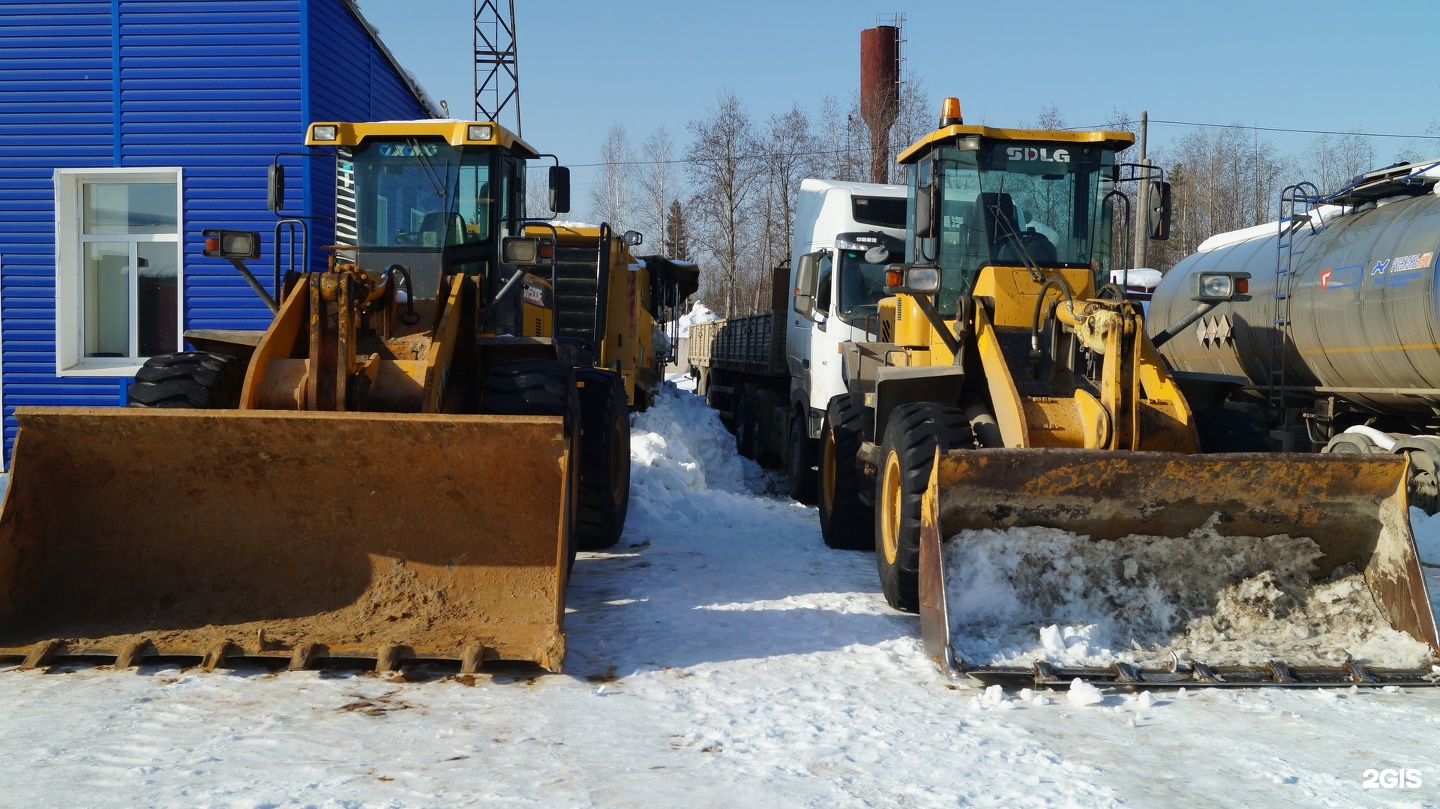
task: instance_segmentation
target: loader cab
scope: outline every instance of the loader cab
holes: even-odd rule
[[[333,145],[336,149],[336,239],[339,258],[380,273],[395,264],[406,268],[416,300],[435,299],[443,277],[459,272],[475,279],[483,302],[493,302],[517,267],[504,265],[505,237],[523,235],[527,160],[539,157],[532,148],[496,124],[446,121],[417,121],[367,124],[312,124],[306,145]],[[520,333],[523,295],[508,295],[496,311],[492,325],[502,333]]]
[[[909,205],[905,261],[939,267],[941,289],[936,306],[943,316],[954,316],[958,296],[971,292],[982,269],[989,267],[1089,270],[1103,284],[1111,266],[1112,210],[1104,198],[1115,170],[1117,153],[1132,144],[1130,133],[1010,130],[952,124],[934,132],[900,155],[899,161],[908,165]]]

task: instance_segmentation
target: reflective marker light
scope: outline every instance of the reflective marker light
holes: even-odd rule
[[[493,127],[489,124],[473,124],[468,126],[467,139],[477,141],[488,141],[492,139],[493,135]]]
[[[337,127],[334,125],[316,125],[312,127],[312,138],[316,141],[335,141],[337,138]]]

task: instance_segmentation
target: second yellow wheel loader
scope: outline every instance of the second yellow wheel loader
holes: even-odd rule
[[[880,307],[882,341],[844,344],[847,391],[830,402],[822,444],[820,518],[827,545],[874,548],[884,598],[897,609],[919,612],[927,652],[948,671],[985,678],[1068,684],[1074,677],[1131,684],[1228,683],[1334,684],[1432,681],[1425,665],[1440,645],[1407,519],[1404,461],[1258,453],[1201,455],[1214,434],[1236,434],[1206,379],[1171,374],[1143,329],[1142,312],[1108,283],[1115,208],[1126,211],[1119,185],[1126,180],[1117,155],[1134,141],[1130,133],[1017,130],[963,124],[957,100],[947,99],[940,126],[898,157],[910,170],[906,254],[887,267],[887,298]],[[1273,571],[1243,568],[1252,557],[1299,573],[1282,595],[1305,607],[1316,586],[1351,573],[1364,579],[1356,596],[1375,616],[1358,634],[1391,629],[1419,651],[1396,672],[1352,658],[1329,666],[1332,648],[1269,649],[1267,639],[1294,638],[1285,616],[1232,634],[1245,655],[1218,644],[1187,661],[1196,624],[1218,625],[1225,592],[1270,581]],[[989,589],[1016,599],[1034,634],[1054,625],[1124,618],[1158,597],[1172,598],[1159,626],[1127,639],[1109,664],[1070,670],[1048,659],[995,661],[965,648],[966,607],[990,596]],[[1197,276],[1193,296],[1198,311],[1245,294],[1246,273],[1216,272]],[[1157,183],[1153,231],[1168,228],[1168,186]],[[1201,573],[1234,567],[1236,580],[1217,583]],[[1077,546],[1054,539],[1056,530],[1080,535]],[[1100,614],[1076,615],[1066,597]]]
[[[0,653],[35,667],[62,658],[112,659],[119,668],[157,657],[195,657],[211,668],[230,658],[279,658],[301,668],[326,658],[360,658],[388,671],[410,659],[454,660],[467,672],[490,660],[531,661],[557,672],[564,662],[565,588],[579,533],[600,544],[618,537],[628,496],[628,386],[620,362],[599,370],[580,360],[583,341],[556,336],[555,260],[544,256],[546,240],[527,233],[524,199],[526,162],[539,156],[528,144],[491,122],[312,123],[306,144],[335,149],[338,238],[326,267],[277,273],[274,322],[263,332],[187,331],[193,351],[151,358],[131,386],[129,409],[20,408],[10,481],[0,513]],[[267,297],[243,263],[259,255],[258,233],[207,231],[207,254],[230,260]],[[568,210],[568,174],[551,169],[552,208]],[[273,210],[283,197],[283,172],[271,178]],[[593,518],[579,519],[581,495],[588,497]]]

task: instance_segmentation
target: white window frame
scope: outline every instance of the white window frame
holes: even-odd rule
[[[126,377],[135,375],[148,357],[84,357],[84,328],[85,318],[83,244],[90,241],[172,243],[176,252],[177,281],[175,346],[183,348],[185,279],[181,236],[185,231],[183,199],[183,173],[180,167],[153,168],[96,168],[55,170],[56,310],[55,314],[56,376]],[[91,183],[173,183],[176,190],[177,227],[174,234],[138,234],[84,236],[82,222],[84,186]],[[138,270],[132,259],[129,321],[133,332],[138,313],[138,298],[134,286],[138,281]]]

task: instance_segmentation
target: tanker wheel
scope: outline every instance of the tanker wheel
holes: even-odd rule
[[[1261,418],[1246,412],[1224,407],[1218,407],[1196,412],[1196,426],[1200,441],[1200,451],[1206,453],[1261,452],[1271,451],[1271,444],[1265,423]]]
[[[495,361],[488,369],[483,381],[481,412],[487,414],[557,416],[565,417],[566,435],[574,439],[572,447],[578,445],[581,413],[572,367],[559,361],[536,359]],[[576,508],[570,508],[568,516],[567,570],[573,568],[577,550],[575,516]],[[577,462],[572,463],[570,480],[576,479]],[[572,458],[579,454],[572,451]]]
[[[821,441],[818,480],[818,509],[824,543],[833,549],[864,550],[874,547],[873,524],[873,507],[860,500],[861,476],[856,466],[857,455],[862,443],[870,439],[872,432],[870,412],[849,394],[842,394],[830,400]]]
[[[581,411],[580,467],[576,532],[577,546],[584,551],[611,548],[620,539],[627,515],[630,486],[630,422],[623,378],[612,372],[594,368],[583,368],[576,371]]]
[[[191,351],[158,355],[147,359],[127,391],[127,407],[238,409],[245,370],[239,360],[231,356],[210,352]]]
[[[787,457],[788,495],[805,505],[812,505],[816,502],[817,474],[815,467],[816,442],[808,436],[804,413],[797,413],[792,419],[790,427]]]
[[[918,573],[921,519],[921,498],[929,482],[937,446],[942,450],[973,446],[973,436],[968,422],[959,408],[927,403],[910,403],[896,408],[890,415],[882,445],[882,467],[877,481],[875,529],[877,567],[885,599],[894,609],[915,613],[919,609]]]

